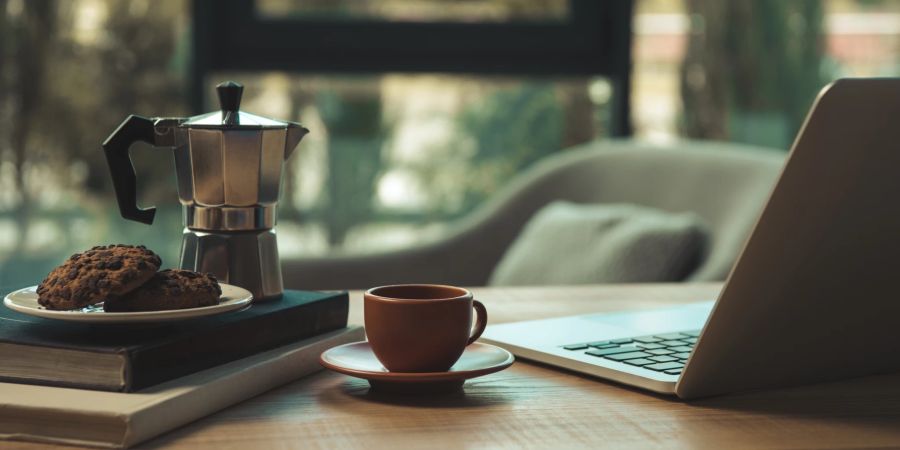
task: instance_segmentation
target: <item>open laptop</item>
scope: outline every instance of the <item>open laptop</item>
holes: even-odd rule
[[[686,399],[759,388],[795,385],[900,370],[900,79],[840,79],[820,92],[795,142],[773,192],[717,300],[661,310],[577,316],[489,326],[482,339],[504,347],[520,357]]]

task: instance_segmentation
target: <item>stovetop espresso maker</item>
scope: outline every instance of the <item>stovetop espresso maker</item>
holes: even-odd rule
[[[154,221],[155,208],[138,208],[136,194],[136,174],[129,155],[129,148],[135,141],[143,141],[156,146],[173,148],[177,179],[178,196],[183,207],[184,226],[180,262],[180,268],[215,274],[221,281],[251,290],[256,301],[279,298],[284,290],[275,232],[276,208],[284,163],[308,130],[298,123],[269,119],[238,110],[244,86],[229,80],[216,86],[221,110],[187,118],[147,118],[131,114],[102,144],[111,173],[120,211],[124,218],[150,224]]]

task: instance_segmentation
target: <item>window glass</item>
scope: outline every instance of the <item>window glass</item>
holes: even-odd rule
[[[445,224],[472,211],[530,164],[553,152],[603,136],[608,123],[611,88],[603,78],[564,78],[488,77],[429,74],[393,74],[351,77],[338,75],[294,76],[281,73],[256,74],[226,73],[213,75],[207,84],[213,86],[216,80],[237,79],[246,85],[242,108],[258,114],[301,121],[311,132],[300,145],[285,173],[284,196],[280,204],[279,234],[282,256],[290,257],[337,251],[364,252],[404,246],[444,232]]]
[[[634,22],[634,65],[632,94],[635,134],[640,138],[663,141],[684,137],[735,141],[786,149],[790,146],[817,92],[832,79],[847,76],[897,76],[900,71],[900,2],[889,0],[763,0],[748,2],[725,2],[714,0],[638,0]]]

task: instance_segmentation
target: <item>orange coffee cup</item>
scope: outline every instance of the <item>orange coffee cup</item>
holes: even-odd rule
[[[428,284],[409,284],[377,287],[367,291],[364,296],[364,317],[367,336],[376,357],[390,372],[441,372],[449,370],[460,357],[467,346],[479,338],[487,325],[487,313],[483,304],[475,299],[470,291],[458,287]]]

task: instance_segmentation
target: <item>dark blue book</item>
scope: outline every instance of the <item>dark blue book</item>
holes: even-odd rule
[[[347,292],[313,292],[288,290],[280,300],[253,304],[249,309],[207,317],[155,325],[93,325],[45,319],[24,315],[0,306],[0,381],[111,391],[131,392],[261,352],[347,326],[349,303]]]

